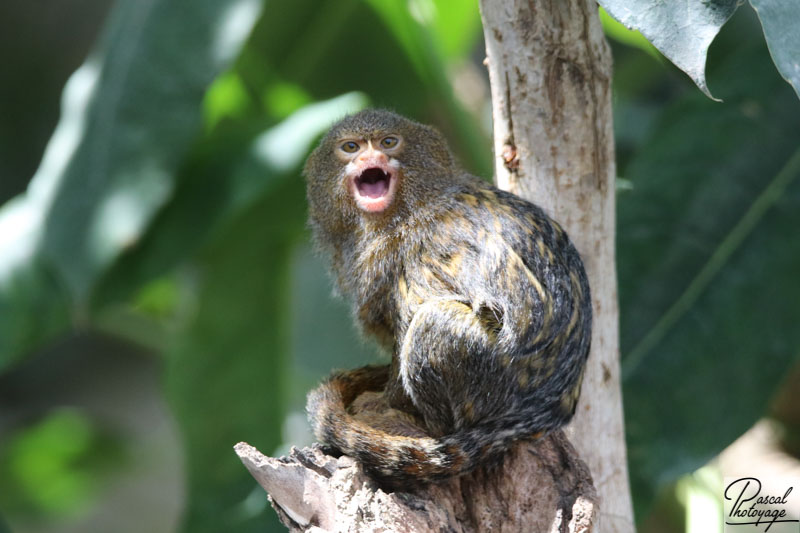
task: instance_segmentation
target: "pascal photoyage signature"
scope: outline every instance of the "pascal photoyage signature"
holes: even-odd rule
[[[775,496],[767,494],[761,495],[762,484],[757,478],[745,477],[732,482],[725,488],[724,499],[734,501],[725,523],[732,526],[745,525],[764,525],[767,532],[774,523],[797,522],[800,520],[786,518],[786,510],[780,507],[788,505],[788,498],[793,489],[790,485],[783,496]]]

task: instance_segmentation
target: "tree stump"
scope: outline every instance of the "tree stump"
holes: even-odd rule
[[[435,532],[464,533],[481,531],[527,533],[590,532],[597,509],[597,498],[589,470],[561,431],[555,431],[540,440],[518,442],[499,465],[478,469],[466,475],[423,487],[409,487],[407,491],[386,492],[364,472],[360,464],[346,456],[337,457],[327,456],[319,446],[299,450],[293,448],[289,456],[278,459],[267,457],[246,443],[238,443],[234,449],[248,470],[269,495],[270,500],[280,519],[293,532]]]

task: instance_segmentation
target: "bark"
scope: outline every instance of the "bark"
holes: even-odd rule
[[[346,456],[335,458],[324,454],[319,447],[292,451],[288,457],[277,459],[266,457],[245,443],[237,444],[235,450],[252,475],[270,495],[270,501],[282,522],[293,532],[436,532],[459,533],[489,531],[501,533],[589,532],[595,515],[596,496],[588,469],[559,430],[539,441],[518,443],[506,456],[501,465],[478,470],[467,475],[434,485],[410,488],[408,492],[386,492],[365,474],[358,463]]]
[[[480,0],[492,94],[497,184],[543,207],[568,232],[585,261],[593,296],[594,324],[591,351],[577,414],[567,433],[594,476],[601,506],[597,532],[634,532],[627,467],[619,367],[618,314],[615,255],[615,171],[611,99],[611,56],[599,22],[595,0]]]
[[[584,258],[591,282],[595,315],[592,348],[578,413],[568,432],[581,455],[587,459],[588,469],[561,430],[535,442],[519,442],[506,456],[501,465],[483,468],[460,478],[425,487],[411,487],[405,492],[385,492],[351,458],[326,456],[320,448],[293,450],[288,458],[270,459],[242,442],[235,448],[246,467],[270,496],[270,501],[284,524],[292,531],[361,531],[534,532],[633,531],[619,381],[616,286],[614,255],[614,166],[610,95],[611,64],[609,52],[600,27],[595,3],[589,0],[480,0],[492,88],[497,184],[541,205],[566,228]],[[594,471],[602,505],[598,521],[598,499],[589,470]]]

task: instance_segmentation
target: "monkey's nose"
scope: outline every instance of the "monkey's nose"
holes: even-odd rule
[[[361,166],[377,166],[381,167],[388,164],[388,157],[381,151],[369,148],[357,156],[357,163]]]

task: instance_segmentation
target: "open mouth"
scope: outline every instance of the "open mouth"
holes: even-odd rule
[[[379,168],[368,168],[361,173],[355,180],[355,184],[358,192],[362,197],[367,197],[372,199],[376,199],[384,196],[388,193],[390,188],[391,176],[383,170]]]
[[[371,167],[366,169],[358,175],[354,177],[353,181],[355,198],[360,208],[370,212],[380,212],[386,209],[390,205],[394,190],[394,178],[391,172],[378,167]]]

